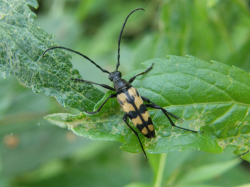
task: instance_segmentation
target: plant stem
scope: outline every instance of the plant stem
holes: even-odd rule
[[[156,178],[154,185],[154,187],[161,187],[162,180],[165,166],[167,155],[167,153],[163,153],[160,155],[160,159]]]

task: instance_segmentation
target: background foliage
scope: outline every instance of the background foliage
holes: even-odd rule
[[[82,186],[83,181],[86,186],[153,186],[168,186],[192,186],[196,185],[217,186],[234,186],[249,183],[247,164],[240,165],[241,161],[232,154],[230,149],[221,154],[212,154],[195,151],[185,152],[175,152],[158,155],[150,155],[150,163],[146,163],[140,154],[129,154],[118,149],[120,143],[91,141],[76,136],[69,131],[53,126],[43,119],[46,114],[67,112],[77,114],[78,111],[68,108],[62,108],[53,98],[47,97],[42,93],[36,94],[18,83],[14,78],[8,76],[6,80],[1,80],[0,125],[1,146],[0,179],[0,185],[7,186],[27,185],[34,186]],[[249,48],[250,40],[249,27],[250,21],[249,2],[237,0],[226,2],[217,0],[203,1],[130,1],[78,1],[74,0],[66,1],[43,1],[39,3],[39,8],[35,11],[37,15],[36,21],[38,25],[46,31],[55,35],[54,41],[60,45],[69,47],[86,54],[107,69],[112,69],[116,62],[117,39],[123,21],[128,12],[137,7],[144,7],[146,11],[131,17],[127,25],[122,42],[122,60],[121,71],[125,74],[135,69],[145,68],[140,63],[153,58],[162,58],[168,54],[183,56],[187,54],[192,55],[207,61],[214,60],[240,67],[249,73]],[[93,81],[109,84],[107,77],[92,65],[84,62],[82,58],[73,55],[73,66],[80,71],[81,75]]]

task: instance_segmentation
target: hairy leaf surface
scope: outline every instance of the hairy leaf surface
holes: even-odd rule
[[[38,7],[36,0],[31,0],[27,1],[21,0],[15,0],[11,1],[5,0],[0,0],[0,37],[1,41],[0,46],[0,68],[5,78],[7,74],[13,75],[25,85],[32,88],[34,92],[44,92],[45,94],[56,98],[59,103],[64,106],[67,105],[74,108],[81,109],[83,106],[87,109],[93,109],[94,105],[102,98],[103,93],[98,90],[91,85],[87,84],[77,84],[70,78],[80,78],[79,72],[71,67],[72,65],[69,60],[69,56],[62,50],[56,50],[50,51],[42,58],[41,58],[43,51],[55,45],[51,40],[51,36],[37,26],[34,22],[34,18],[35,14],[29,9],[28,5],[35,7]]]
[[[249,74],[238,68],[229,66],[215,61],[206,62],[190,56],[185,57],[169,56],[167,58],[161,59],[154,59],[144,62],[148,68],[152,63],[155,63],[153,69],[147,74],[137,78],[133,84],[138,90],[141,95],[145,96],[174,114],[184,119],[184,122],[176,121],[176,124],[184,127],[203,131],[205,133],[195,133],[171,127],[170,123],[160,110],[153,109],[149,109],[155,127],[157,138],[151,140],[144,138],[141,134],[141,138],[147,151],[151,153],[160,153],[177,150],[191,150],[196,149],[208,152],[218,153],[228,146],[233,146],[237,148],[236,154],[242,154],[248,150],[250,128],[249,124],[250,82]],[[117,140],[124,143],[122,149],[131,152],[136,152],[140,151],[139,143],[136,137],[122,121],[123,112],[118,105],[116,99],[114,99],[105,105],[100,114],[94,115],[86,115],[56,114],[45,117],[52,123],[67,126],[77,134],[90,137],[94,139],[113,140]],[[96,109],[112,92],[108,92],[104,98],[97,104]],[[137,70],[129,75],[125,75],[125,80],[141,71]],[[248,153],[242,157],[247,157]]]
[[[167,119],[161,111],[153,109],[149,109],[155,128],[157,137],[151,140],[147,139],[140,133],[141,138],[146,150],[151,153],[160,153],[178,150],[191,150],[198,149],[203,151],[217,153],[222,152],[225,147],[232,146],[237,148],[234,154],[244,154],[249,148],[249,138],[250,128],[249,124],[250,82],[249,74],[238,68],[228,66],[218,62],[206,62],[190,56],[186,57],[168,56],[167,58],[150,60],[145,62],[146,68],[155,63],[152,71],[136,79],[133,84],[142,95],[176,115],[182,118],[184,122],[173,119],[177,125],[196,130],[200,129],[203,133],[194,133],[172,127]],[[12,0],[14,1],[0,0],[0,36],[1,40],[0,49],[0,68],[5,78],[8,73],[14,76],[25,85],[32,88],[34,92],[42,92],[57,99],[60,104],[81,110],[83,107],[89,111],[98,108],[111,92],[107,92],[103,98],[104,94],[90,84],[75,83],[71,78],[80,78],[78,71],[73,69],[67,54],[61,50],[50,51],[41,59],[43,51],[55,45],[51,40],[51,36],[34,24],[34,15],[27,6],[37,7],[36,0]],[[53,114],[45,118],[51,122],[62,127],[67,127],[77,134],[99,140],[116,140],[124,143],[121,148],[130,152],[140,152],[141,148],[136,137],[122,120],[123,112],[115,99],[111,99],[104,107],[99,114],[93,115]],[[127,79],[143,70],[137,70],[124,77]],[[243,155],[245,160],[250,160],[250,153]]]

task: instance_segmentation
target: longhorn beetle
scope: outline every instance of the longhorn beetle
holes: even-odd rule
[[[102,104],[96,111],[91,112],[87,111],[83,108],[83,111],[89,114],[94,114],[99,112],[104,105],[110,98],[115,98],[116,96],[118,102],[126,114],[123,116],[123,120],[134,133],[137,137],[139,141],[142,150],[147,161],[147,157],[141,141],[139,137],[137,132],[128,124],[127,118],[129,118],[141,133],[146,137],[150,139],[155,137],[155,133],[153,123],[149,114],[146,107],[148,107],[156,109],[160,109],[165,115],[168,119],[170,123],[173,127],[197,133],[202,131],[196,131],[177,126],[174,123],[169,116],[169,115],[177,119],[181,119],[163,108],[149,100],[149,99],[143,96],[140,96],[136,89],[130,84],[134,81],[136,77],[144,74],[151,70],[154,64],[152,64],[149,68],[142,72],[132,77],[128,82],[120,77],[123,75],[118,70],[120,63],[120,44],[123,31],[126,23],[130,15],[134,12],[138,10],[145,10],[142,8],[137,8],[129,13],[126,18],[121,29],[118,42],[118,61],[116,66],[116,70],[114,72],[110,72],[102,68],[89,58],[86,56],[78,52],[71,49],[59,46],[52,47],[43,52],[42,57],[44,56],[47,51],[58,48],[64,49],[75,53],[83,57],[88,60],[92,63],[103,72],[109,74],[109,80],[114,83],[114,88],[104,84],[101,84],[81,79],[73,78],[71,79],[75,81],[87,83],[101,86],[102,87],[116,92],[115,94],[111,94]],[[144,104],[145,101],[148,104]]]

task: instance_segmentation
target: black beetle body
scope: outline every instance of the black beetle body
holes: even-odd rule
[[[149,100],[149,99],[143,96],[140,96],[137,90],[131,84],[135,79],[138,76],[142,75],[146,73],[152,69],[153,64],[145,71],[134,76],[127,82],[127,81],[121,78],[121,72],[117,71],[120,64],[120,45],[122,33],[124,29],[127,20],[132,13],[138,10],[145,10],[141,8],[138,8],[129,13],[125,20],[123,24],[122,30],[121,30],[118,42],[118,60],[115,71],[110,73],[110,72],[102,68],[93,61],[86,56],[78,52],[71,49],[59,46],[49,48],[42,54],[42,58],[46,52],[52,49],[60,48],[65,49],[80,55],[92,63],[103,72],[109,74],[109,80],[114,83],[114,88],[104,84],[101,84],[81,79],[72,78],[72,80],[80,82],[88,83],[101,86],[102,87],[116,92],[116,94],[111,94],[95,112],[89,112],[83,109],[86,113],[90,114],[94,114],[100,111],[106,102],[111,98],[116,98],[125,113],[123,117],[124,122],[127,124],[130,129],[134,132],[138,139],[145,157],[147,158],[146,154],[141,141],[139,137],[137,132],[131,127],[127,121],[127,118],[129,118],[141,133],[146,137],[150,139],[155,137],[155,132],[152,120],[148,112],[146,107],[148,107],[156,109],[160,109],[165,115],[168,119],[172,126],[185,130],[194,132],[196,133],[201,131],[196,131],[183,128],[175,125],[169,116],[170,115],[177,119],[181,119],[163,108]],[[145,101],[148,104],[144,104]]]

